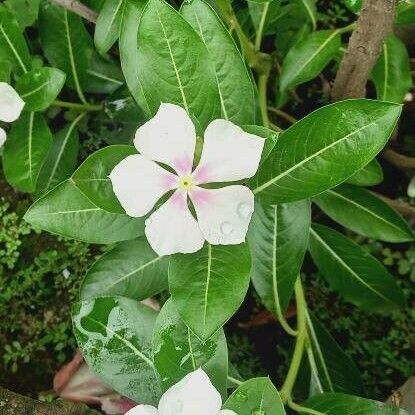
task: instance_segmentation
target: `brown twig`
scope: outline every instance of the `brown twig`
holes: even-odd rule
[[[347,50],[342,60],[333,85],[332,94],[332,99],[336,101],[344,99],[364,97],[366,94],[366,84],[370,76],[372,70],[382,50],[383,43],[386,37],[392,30],[396,7],[396,0],[364,0],[361,13],[356,23],[356,27],[350,38]]]
[[[413,157],[409,157],[401,154],[390,148],[386,148],[383,152],[382,154],[384,159],[396,167],[400,169],[415,169],[415,158]]]
[[[98,15],[95,11],[89,8],[78,1],[76,0],[51,0],[54,2],[78,15],[92,23],[96,23]]]
[[[100,413],[90,408],[83,404],[60,400],[49,403],[37,401],[33,399],[12,392],[0,387],[0,415],[21,415],[25,414],[38,415],[100,415]]]

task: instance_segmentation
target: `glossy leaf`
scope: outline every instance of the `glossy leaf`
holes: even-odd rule
[[[414,239],[413,233],[406,221],[391,207],[385,202],[374,194],[362,188],[347,184],[343,184],[333,189],[326,191],[313,199],[316,204],[329,216],[334,220],[344,226],[364,236],[389,242],[406,242]]]
[[[72,179],[78,188],[97,206],[109,212],[116,213],[125,213],[113,191],[111,181],[108,177],[114,167],[127,156],[138,153],[134,147],[125,145],[109,146],[97,151],[88,157],[74,173]]]
[[[121,296],[137,300],[144,300],[157,294],[168,287],[168,264],[169,262],[167,257],[159,257],[150,247],[145,237],[122,242],[98,259],[87,272],[80,289],[80,298],[83,300],[100,296],[102,295]]]
[[[226,340],[223,329],[204,342],[197,338],[183,322],[180,317],[171,299],[169,299],[165,304],[159,314],[154,329],[153,345],[154,363],[159,375],[161,381],[162,389],[166,390],[181,380],[184,376],[200,367],[205,370],[216,389],[226,398],[227,388],[228,357]]]
[[[384,178],[382,166],[380,164],[375,158],[371,162],[361,169],[359,170],[352,176],[347,180],[347,184],[348,183],[360,186],[373,186],[378,184],[382,182]]]
[[[47,159],[40,173],[37,188],[37,194],[39,195],[43,194],[71,176],[76,168],[78,158],[79,144],[79,136],[76,127],[80,117],[79,117],[71,123],[55,134],[53,138],[52,146]]]
[[[161,395],[156,374],[152,360],[151,344],[153,329],[157,315],[154,310],[133,300],[120,297],[102,297],[88,300],[76,304],[73,311],[73,322],[76,339],[86,361],[93,371],[98,375],[112,388],[119,393],[143,404],[156,404]]]
[[[323,107],[312,113],[281,133],[271,155],[260,168],[256,177],[252,182],[256,195],[264,199],[270,204],[281,203],[304,199],[320,193],[339,184],[349,178],[357,171],[369,163],[386,143],[393,130],[401,111],[400,105],[370,100],[359,99],[343,101]]]
[[[205,340],[215,333],[234,314],[241,304],[246,294],[249,283],[249,274],[251,262],[248,248],[246,244],[236,245],[214,245],[207,244],[199,251],[192,254],[182,254],[173,256],[170,261],[169,274],[169,285],[173,301],[181,317],[189,327],[200,339]]]
[[[313,410],[317,411],[323,415],[394,415],[408,415],[407,412],[396,407],[376,401],[362,398],[355,396],[338,393],[327,393],[314,396],[302,405]],[[301,414],[308,414],[309,412],[305,411]]]
[[[362,0],[344,0],[344,2],[349,9],[350,10],[355,13],[359,13],[362,6]]]
[[[310,384],[315,385],[315,393],[330,392],[341,392],[354,394],[363,396],[365,394],[363,382],[357,366],[343,350],[319,321],[314,317],[307,316],[307,327],[309,338],[310,349],[307,354],[308,355],[312,379]]]
[[[285,91],[316,77],[335,56],[340,48],[341,42],[339,31],[325,30],[312,33],[304,40],[292,47],[284,60],[280,77],[280,87],[281,91]]]
[[[82,87],[87,83],[87,71],[92,52],[92,41],[80,17],[71,12],[50,0],[45,0],[41,2],[40,17],[40,37],[42,46],[46,57],[52,66],[60,69],[66,73],[67,77],[67,84],[71,87],[76,90],[81,100],[85,100]]]
[[[162,102],[169,102],[181,105],[199,122],[202,131],[210,121],[220,117],[220,99],[212,60],[205,45],[199,36],[182,16],[163,0],[149,0],[139,20],[138,33],[137,28],[138,20],[133,21],[127,16],[124,27],[124,39],[121,43],[121,57],[123,69],[127,84],[134,97],[142,107],[142,101],[153,116]]]
[[[25,214],[24,219],[34,226],[54,234],[68,237],[90,243],[107,244],[125,240],[133,239],[143,234],[144,222],[141,218],[132,218],[124,214],[118,214],[106,212],[95,205],[74,185],[72,181],[68,180],[59,185],[34,203]]]
[[[12,66],[13,71],[20,75],[28,72],[31,68],[31,57],[24,37],[17,21],[13,14],[4,5],[0,5],[0,61],[5,62],[9,62]]]
[[[255,91],[251,77],[239,51],[230,34],[211,6],[202,0],[196,0],[189,3],[184,3],[181,10],[184,17],[192,26],[199,35],[205,44],[214,63],[216,77],[219,91],[222,113],[222,117],[230,120],[238,124],[255,124],[256,100]],[[235,89],[235,83],[236,79],[238,85]]]
[[[402,103],[406,94],[412,86],[412,79],[408,52],[404,43],[397,37],[393,35],[389,35],[383,45],[383,49],[382,53],[373,69],[372,76],[376,89],[378,99],[394,102]]]
[[[109,50],[118,39],[123,16],[125,9],[127,0],[105,0],[103,7],[100,12],[96,24],[94,40],[96,47],[99,53],[104,54]]]
[[[294,288],[294,284],[299,274],[308,244],[308,238],[311,219],[310,204],[308,200],[297,202],[271,206],[261,204],[257,202],[248,233],[248,238],[252,259],[251,278],[255,288],[265,306],[276,315],[286,310]]]
[[[310,252],[314,261],[322,274],[334,290],[338,291],[344,298],[364,310],[386,312],[404,305],[405,301],[402,291],[392,277],[380,262],[355,243],[343,235],[323,225],[313,225],[310,234]]]
[[[237,388],[224,404],[224,408],[235,411],[239,415],[265,414],[280,415],[285,415],[286,413],[280,397],[278,391],[272,383],[269,378],[254,378],[245,382]]]
[[[10,184],[19,190],[26,192],[34,192],[40,171],[46,159],[52,143],[52,135],[44,119],[41,114],[25,112],[21,116],[14,124],[9,134],[4,147],[3,160],[3,167],[6,178]]]
[[[60,69],[43,67],[41,68],[34,69],[21,77],[16,84],[16,90],[25,102],[25,109],[29,111],[42,111],[49,107],[57,97],[64,85],[66,76]]]

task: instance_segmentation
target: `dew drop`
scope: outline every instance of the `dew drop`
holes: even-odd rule
[[[221,225],[221,230],[222,234],[227,235],[231,234],[233,230],[233,225],[229,222],[223,222]]]
[[[244,219],[248,219],[251,214],[252,214],[253,210],[251,206],[249,204],[245,203],[240,203],[237,209],[238,215]]]

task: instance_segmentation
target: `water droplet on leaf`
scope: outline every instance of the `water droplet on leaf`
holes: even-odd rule
[[[251,215],[253,211],[252,206],[246,203],[240,203],[237,209],[238,215],[244,219],[248,219],[250,215]]]

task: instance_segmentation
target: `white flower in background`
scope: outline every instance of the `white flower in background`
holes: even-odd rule
[[[140,405],[128,411],[125,415],[237,415],[234,411],[228,410],[221,410],[222,402],[219,392],[215,389],[206,373],[201,368],[184,377],[181,381],[167,390],[161,398],[157,410],[154,406]]]
[[[254,176],[258,168],[264,144],[263,138],[247,133],[231,122],[221,119],[210,122],[204,134],[204,144],[199,165],[192,172],[196,142],[196,132],[193,123],[183,108],[172,104],[162,104],[154,117],[137,130],[134,141],[135,146],[140,154],[130,155],[119,163],[112,171],[110,176],[115,194],[128,215],[134,217],[142,217],[151,212],[157,201],[169,191],[174,190],[173,195],[147,219],[145,231],[148,240],[153,249],[160,255],[195,252],[202,248],[205,240],[212,244],[238,244],[244,242],[248,227],[254,208],[254,196],[250,189],[241,185],[231,185],[216,189],[202,188],[201,184],[237,181]],[[194,207],[197,219],[193,216],[188,205],[188,196]],[[156,163],[167,165],[174,173]]]
[[[0,121],[7,122],[12,122],[18,119],[22,111],[24,106],[24,102],[14,89],[8,84],[4,82],[0,82]],[[0,126],[0,146],[1,148],[6,139],[6,133]]]

